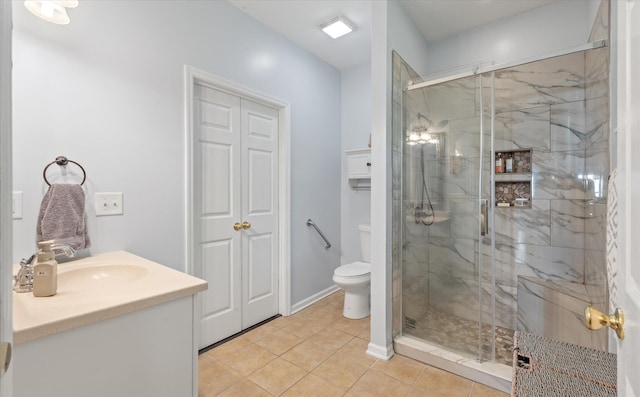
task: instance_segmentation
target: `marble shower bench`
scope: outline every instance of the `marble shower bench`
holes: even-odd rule
[[[594,300],[589,294],[587,285],[579,283],[558,281],[526,276],[519,276],[517,291],[517,329],[548,338],[566,342],[599,350],[607,351],[607,333],[588,330],[584,324],[584,311],[587,306],[593,306],[600,309],[607,307],[606,298]]]

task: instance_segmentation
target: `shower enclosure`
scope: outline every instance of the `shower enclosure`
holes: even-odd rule
[[[444,81],[421,81],[403,60],[394,53],[394,99],[393,158],[394,191],[393,214],[394,333],[396,341],[412,339],[474,361],[512,365],[513,330],[522,330],[607,351],[606,333],[589,332],[581,323],[582,312],[587,305],[606,307],[605,220],[609,160],[608,49],[598,42],[589,49]]]

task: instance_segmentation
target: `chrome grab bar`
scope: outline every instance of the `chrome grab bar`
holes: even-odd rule
[[[324,241],[325,243],[325,248],[327,249],[331,247],[331,244],[322,232],[314,222],[310,219],[309,218],[306,222],[307,227],[308,226],[312,226],[317,232]]]

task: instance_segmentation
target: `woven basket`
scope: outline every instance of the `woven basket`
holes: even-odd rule
[[[615,397],[617,393],[617,374],[616,355],[564,342],[554,340],[516,330],[514,341],[512,397]]]

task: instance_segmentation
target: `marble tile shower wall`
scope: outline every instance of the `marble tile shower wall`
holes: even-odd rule
[[[516,329],[517,275],[539,277],[544,279],[603,285],[605,232],[606,184],[608,172],[608,98],[602,78],[606,78],[606,63],[588,53],[577,53],[495,72],[495,150],[533,149],[532,209],[499,208],[495,214],[495,237],[496,321],[499,326]],[[480,310],[479,297],[488,304],[492,292],[490,268],[490,241],[484,240],[478,248],[478,157],[480,146],[479,85],[484,83],[476,76],[422,90],[415,90],[405,94],[405,117],[410,127],[428,122],[442,132],[437,143],[405,147],[402,213],[403,242],[402,261],[403,313],[419,320],[428,305],[467,319],[478,320]],[[435,209],[443,213],[442,221],[429,226],[416,221],[414,208],[423,198],[421,178],[422,155],[424,162],[429,193]],[[489,173],[488,125],[485,125],[484,172]],[[480,291],[477,266],[479,252],[483,265]],[[489,198],[490,188],[487,183],[482,189],[484,197]],[[490,316],[488,305],[483,304],[483,316]],[[601,294],[603,288],[594,288],[594,293]]]

